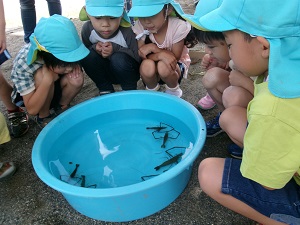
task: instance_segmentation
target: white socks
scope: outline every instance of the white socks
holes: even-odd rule
[[[158,91],[160,89],[160,85],[158,83],[157,86],[155,88],[151,89],[146,86],[146,90],[153,91]]]
[[[166,85],[165,86],[166,89],[165,92],[166,93],[179,97],[181,97],[183,93],[179,85],[179,83],[176,87],[172,88],[171,88]]]
[[[181,97],[183,93],[179,85],[179,83],[176,87],[172,88],[171,88],[166,85],[165,84],[166,91],[165,89],[165,93],[173,95],[179,97]],[[151,89],[146,86],[146,90],[153,91],[158,91],[160,89],[160,85],[158,83],[157,86],[155,88]]]

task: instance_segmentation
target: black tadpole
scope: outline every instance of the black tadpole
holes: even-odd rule
[[[78,169],[79,165],[80,164],[76,164],[76,166],[74,170],[71,174],[70,177],[73,178],[74,178]]]

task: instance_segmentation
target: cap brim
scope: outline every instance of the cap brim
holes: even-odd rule
[[[89,51],[85,46],[84,44],[81,44],[77,49],[71,52],[63,53],[59,53],[53,54],[55,57],[63,61],[68,62],[74,62],[79,61],[86,57],[89,53]]]
[[[199,30],[205,31],[209,31],[208,30],[204,28],[199,25],[199,17],[196,17],[192,15],[188,14],[185,14],[181,15],[182,17],[183,18],[187,21],[195,28]]]
[[[122,16],[124,9],[121,7],[86,7],[86,10],[89,15],[94,17],[109,16],[114,17],[118,17]]]
[[[120,26],[125,27],[130,27],[131,25],[130,19],[129,18],[125,10],[123,10],[123,16]],[[83,8],[81,9],[79,15],[79,19],[82,21],[88,21],[89,19],[88,15],[86,11],[85,7],[81,7]],[[104,15],[107,16],[111,16],[109,15]],[[122,15],[121,13],[120,17]],[[92,16],[91,13],[90,15]],[[113,17],[115,17],[114,15]]]
[[[203,28],[205,30],[219,32],[227,31],[237,29],[236,27],[235,27],[226,20],[219,12],[221,10],[217,9],[199,18],[197,24],[198,26]]]
[[[129,17],[150,17],[157,14],[163,9],[164,5],[165,4],[161,4],[161,5],[142,6],[133,6],[130,10],[128,14]]]
[[[65,53],[52,54],[57,58],[63,61],[68,62],[74,62],[79,61],[84,58],[89,54],[89,50],[83,45],[85,44],[81,44],[77,49],[71,52]],[[27,64],[29,65],[36,61],[38,56],[38,51],[40,51],[34,41],[31,41],[30,44],[31,45],[28,52],[27,57]],[[31,34],[30,39],[34,37]]]

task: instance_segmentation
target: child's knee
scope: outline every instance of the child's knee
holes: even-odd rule
[[[228,129],[227,126],[229,124],[231,123],[228,121],[231,121],[232,116],[230,112],[231,111],[230,108],[225,110],[224,110],[220,116],[219,120],[219,124],[222,129],[223,129],[226,133]]]
[[[160,61],[157,64],[157,70],[159,75],[162,79],[168,77],[172,76],[174,73],[174,71],[170,71],[170,70],[166,64],[164,62]],[[179,72],[179,68],[177,64],[178,70]],[[178,77],[177,80],[179,77],[178,75]]]
[[[210,169],[209,169],[211,165],[212,158],[207,158],[203,160],[202,160],[198,168],[198,178],[200,186],[203,189],[208,184],[209,180],[210,173]]]
[[[151,60],[146,59],[145,61],[144,59],[140,66],[140,73],[142,76],[149,77],[154,76],[156,73],[156,69],[155,62]]]
[[[203,77],[202,82],[203,86],[206,88],[213,88],[217,82],[216,69],[217,68],[212,68],[208,70]]]

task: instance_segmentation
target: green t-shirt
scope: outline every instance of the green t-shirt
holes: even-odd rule
[[[259,76],[255,82],[255,90],[253,100],[249,103],[247,111],[248,125],[244,138],[244,149],[241,167],[241,172],[243,176],[263,185],[271,188],[278,189],[282,188],[293,176],[297,182],[300,186],[300,179],[299,175],[295,175],[296,171],[300,175],[300,98],[287,99],[279,98],[271,94],[268,88],[268,82],[263,82],[264,76]]]

